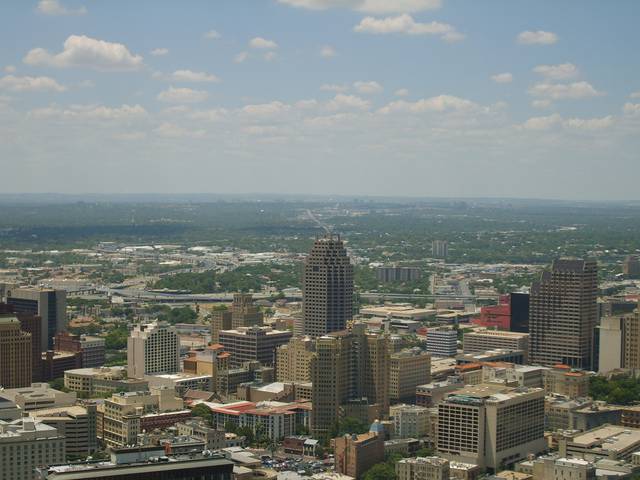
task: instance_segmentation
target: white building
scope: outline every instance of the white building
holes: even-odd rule
[[[427,338],[426,343],[428,352],[437,357],[451,357],[456,355],[457,351],[457,332],[452,329],[439,328],[435,329],[429,329],[427,332]]]
[[[180,371],[180,347],[179,338],[174,328],[165,323],[156,321],[152,323],[136,325],[128,338],[127,346],[128,378],[142,378],[146,375],[175,373]]]

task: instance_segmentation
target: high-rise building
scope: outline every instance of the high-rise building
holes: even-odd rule
[[[99,337],[95,337],[84,335],[73,335],[66,332],[62,332],[55,335],[55,351],[66,352],[81,353],[81,363],[83,368],[97,368],[103,366],[105,362],[105,339]]]
[[[360,479],[365,472],[374,465],[384,460],[384,439],[376,433],[369,432],[359,435],[345,435],[334,439],[335,447],[335,470],[339,473],[355,478],[356,480]]]
[[[13,480],[34,480],[40,477],[36,474],[35,469],[47,465],[56,465],[65,461],[65,438],[55,428],[30,418],[26,417],[8,422],[0,421],[0,479]]]
[[[233,329],[241,327],[259,326],[263,325],[263,313],[253,303],[252,295],[245,293],[236,293],[233,298],[233,302],[231,306],[232,326]]]
[[[434,258],[445,259],[448,255],[448,242],[445,240],[432,240],[432,255]]]
[[[397,403],[403,401],[411,401],[415,400],[416,386],[426,384],[431,381],[430,369],[431,365],[431,355],[418,349],[410,349],[391,354],[389,368],[389,393],[391,403]]]
[[[430,328],[427,332],[426,346],[428,352],[437,357],[451,357],[456,355],[457,351],[457,333],[455,330],[447,328]]]
[[[11,305],[16,313],[26,313],[37,315],[41,318],[41,351],[53,350],[55,334],[66,330],[66,290],[31,288],[14,288],[6,291],[6,302]]]
[[[348,321],[352,319],[353,299],[353,268],[343,243],[339,236],[329,235],[316,240],[305,263],[303,281],[303,323],[304,334],[313,337],[321,336],[331,332],[345,330]]]
[[[510,326],[510,330],[514,332],[528,333],[529,329],[529,294],[527,293],[514,292],[510,294],[510,301],[509,299],[511,313]]]
[[[308,337],[294,337],[286,344],[278,347],[276,355],[276,378],[278,382],[311,382],[311,363],[315,349],[315,341]]]
[[[246,362],[257,361],[264,365],[275,366],[276,349],[280,346],[288,343],[293,335],[291,331],[285,331],[275,330],[270,327],[250,326],[252,327],[241,327],[231,330],[224,330],[219,332],[220,342],[224,347],[224,350],[231,354],[230,363],[232,367],[238,367],[244,365]]]
[[[32,381],[40,381],[42,372],[41,357],[41,318],[37,315],[29,313],[15,313],[13,306],[0,302],[0,315],[5,314],[14,314],[19,321],[21,331],[31,334],[32,370]],[[0,284],[0,300],[3,297],[1,289],[3,284]]]
[[[385,283],[418,281],[421,277],[421,269],[417,267],[384,266],[386,267],[378,267],[376,270],[376,279],[380,282]]]
[[[157,322],[136,325],[128,338],[127,347],[127,355],[128,377],[143,379],[145,375],[180,372],[180,352],[179,339],[175,328],[165,323]]]
[[[222,330],[228,330],[232,329],[232,312],[229,310],[214,310],[211,315],[211,334],[213,343],[219,343],[219,332]]]
[[[597,321],[597,265],[595,261],[576,259],[558,259],[553,262],[551,270],[543,272],[539,281],[535,282],[531,287],[529,328],[530,336],[530,363],[551,366],[557,364],[563,364],[574,368],[589,369],[593,368],[594,332]]]
[[[547,448],[544,436],[544,390],[537,388],[512,388],[490,384],[480,384],[466,387],[452,394],[438,404],[438,424],[437,449],[442,456],[451,460],[473,463],[483,468],[494,470],[510,465],[530,454],[538,454]]]
[[[406,458],[401,460],[396,463],[396,470],[397,480],[450,480],[450,466],[448,460],[436,456],[430,457]]]
[[[21,324],[17,317],[13,314],[0,314],[0,386],[7,388],[17,388],[30,386],[32,381],[32,342],[31,335],[21,330]]]
[[[640,313],[636,311],[635,313],[619,316],[613,316],[602,318],[600,322],[599,331],[599,350],[600,354],[599,371],[605,373],[621,368],[632,370],[640,370]]]
[[[317,338],[315,352],[311,362],[312,394],[313,409],[311,413],[311,429],[316,437],[325,436],[342,416],[355,417],[366,423],[370,423],[377,418],[381,418],[389,412],[389,347],[387,338],[379,334],[367,333],[364,324],[359,323],[352,326],[350,330],[336,332]]]

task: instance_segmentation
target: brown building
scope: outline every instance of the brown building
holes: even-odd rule
[[[343,243],[339,236],[335,236],[331,234],[316,240],[308,257],[305,262],[303,280],[303,326],[304,334],[313,337],[321,336],[333,332],[344,330],[353,313],[353,268]]]
[[[640,261],[637,256],[632,255],[625,258],[622,265],[622,271],[625,276],[635,277],[640,275]]]
[[[30,386],[32,381],[32,340],[30,334],[21,330],[21,324],[17,317],[13,314],[0,314],[0,386],[7,388],[18,388]]]
[[[240,327],[261,326],[263,325],[263,315],[259,308],[253,304],[252,294],[236,293],[233,298],[233,302],[231,306],[232,328],[235,329]]]
[[[340,437],[334,438],[335,450],[335,470],[339,473],[350,476],[356,479],[361,478],[364,473],[376,464],[384,461],[384,442],[383,437],[375,433],[370,432],[359,435],[347,435]]]
[[[220,331],[220,343],[224,346],[224,350],[231,354],[230,361],[232,367],[238,367],[243,365],[248,362],[257,361],[263,365],[274,366],[277,347],[288,343],[292,336],[292,332],[288,331],[273,330],[271,327],[263,327],[254,326],[250,327],[238,327],[237,329]]]
[[[82,367],[82,352],[61,352],[48,350],[50,351],[42,353],[42,370],[41,377],[42,381],[48,381],[64,377],[65,371],[70,370],[77,369]]]
[[[231,311],[227,310],[216,310],[212,312],[211,319],[211,329],[212,341],[214,344],[219,343],[219,332],[222,330],[228,330],[232,329],[232,315]]]
[[[389,346],[386,336],[366,332],[364,324],[356,323],[348,330],[333,333],[316,339],[316,350],[311,362],[312,394],[311,430],[315,438],[326,435],[339,419],[344,416],[354,417],[365,423],[369,423],[378,418],[387,417],[389,408]]]
[[[558,259],[553,262],[551,270],[543,272],[539,281],[531,286],[529,327],[530,337],[530,351],[529,360],[531,364],[550,366],[561,364],[574,368],[589,370],[593,369],[594,332],[597,321],[597,265],[595,261],[578,259]]]
[[[97,368],[103,366],[105,362],[105,339],[83,335],[74,335],[67,332],[61,332],[56,334],[55,339],[55,351],[60,352],[64,352],[81,353],[81,363],[83,368]]]
[[[21,331],[31,334],[32,348],[32,382],[38,382],[40,379],[42,369],[41,362],[41,323],[42,319],[37,315],[29,313],[14,313],[14,309],[13,306],[4,303],[0,303],[0,314],[6,314],[13,313],[20,323]]]

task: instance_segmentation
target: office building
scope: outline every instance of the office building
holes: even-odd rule
[[[26,412],[33,410],[48,408],[65,407],[75,405],[77,398],[75,391],[68,393],[51,388],[48,383],[34,383],[27,387],[12,389],[5,389],[0,392],[0,396],[10,400]]]
[[[0,480],[37,480],[36,468],[45,465],[56,465],[65,461],[65,439],[55,428],[30,418],[26,417],[8,422],[0,421]]]
[[[315,341],[309,337],[294,337],[288,343],[278,347],[276,355],[276,380],[279,382],[311,382],[311,363],[315,349]]]
[[[31,349],[32,359],[31,363],[32,369],[32,381],[40,381],[42,369],[41,362],[41,348],[42,342],[41,335],[42,321],[39,316],[29,313],[15,313],[13,307],[5,303],[0,303],[0,317],[3,314],[13,314],[20,321],[20,330],[31,335]]]
[[[32,374],[33,370],[32,343],[31,335],[21,330],[21,324],[15,314],[0,314],[0,386],[7,388],[12,388],[25,387],[30,385],[32,381]]]
[[[558,440],[558,452],[561,457],[569,456],[594,461],[596,457],[630,461],[632,454],[640,449],[640,430],[623,426],[611,425],[604,425],[585,432],[566,431]]]
[[[441,455],[450,460],[472,463],[493,471],[515,463],[530,454],[536,454],[546,449],[546,443],[544,437],[544,391],[540,389],[514,388],[488,384],[481,384],[467,387],[452,394],[438,404],[438,430],[437,449]]]
[[[395,403],[407,401],[411,402],[415,399],[416,387],[423,384],[429,383],[431,379],[430,371],[431,367],[431,354],[417,349],[410,349],[391,354],[389,368],[389,393],[391,403]]]
[[[232,311],[224,309],[226,310],[214,310],[211,314],[211,332],[212,342],[215,344],[219,343],[219,332],[222,330],[228,330],[232,329]]]
[[[640,312],[636,312],[619,316],[610,316],[601,319],[599,327],[599,371],[603,374],[617,369],[640,370]]]
[[[545,370],[543,376],[545,391],[549,394],[557,394],[565,396],[569,398],[577,398],[589,396],[589,382],[590,376],[583,371],[576,371],[565,365],[557,365],[552,368]]]
[[[78,406],[80,405],[33,410],[29,412],[29,416],[38,421],[57,429],[59,435],[65,438],[65,452],[67,456],[71,455],[75,456],[84,457],[90,455],[97,450],[96,415],[96,405],[87,404],[86,406]]]
[[[417,267],[408,267],[389,266],[385,267],[376,267],[376,279],[382,283],[405,282],[411,282],[419,280],[421,277],[421,269]]]
[[[65,352],[49,350],[42,353],[41,360],[41,381],[50,381],[58,378],[62,378],[67,370],[80,368],[82,365],[82,352]]]
[[[318,337],[331,332],[344,330],[353,313],[353,268],[343,243],[339,236],[328,235],[316,240],[305,262],[303,278],[303,326],[304,334],[313,337]]]
[[[180,357],[179,338],[174,328],[165,323],[156,321],[152,323],[136,325],[128,338],[127,347],[127,355],[128,377],[142,379],[145,375],[165,373],[174,373],[180,371]]]
[[[530,363],[548,366],[563,364],[575,368],[589,370],[593,367],[594,335],[597,319],[597,266],[595,261],[575,259],[560,259],[553,262],[551,270],[543,272],[539,281],[535,282],[531,287],[529,328],[530,338]]]
[[[316,349],[311,363],[312,395],[313,409],[311,419],[311,428],[313,436],[317,438],[327,434],[341,416],[358,417],[363,423],[370,423],[377,418],[382,418],[388,413],[389,403],[389,363],[390,359],[388,342],[385,336],[366,332],[364,324],[356,323],[348,330],[333,333],[316,339]]]
[[[446,328],[430,328],[427,332],[427,337],[426,342],[427,350],[432,356],[441,357],[451,357],[456,355],[457,351],[457,333],[455,330]]]
[[[31,288],[12,288],[6,292],[6,300],[7,304],[11,305],[16,313],[26,313],[39,316],[41,320],[41,346],[40,351],[52,350],[54,346],[54,340],[55,334],[66,330],[66,291],[62,290]]]
[[[397,462],[395,467],[397,480],[450,480],[450,468],[448,460],[436,456],[429,457],[406,458]]]
[[[480,311],[480,316],[476,318],[472,318],[471,322],[476,325],[508,331],[511,327],[511,314],[510,295],[500,295],[498,305],[481,306]]]
[[[510,321],[510,330],[514,332],[528,333],[529,329],[529,294],[527,293],[514,292],[510,294],[510,301],[509,299],[511,316]]]
[[[183,436],[188,436],[197,438],[203,441],[206,449],[211,450],[219,450],[226,447],[225,432],[223,429],[216,429],[209,426],[209,424],[203,419],[198,417],[174,424],[178,435]]]
[[[111,367],[71,369],[64,372],[64,384],[66,388],[73,392],[81,393],[88,397],[101,397],[107,394],[118,392],[122,392],[141,391],[148,390],[148,381],[141,379],[127,378],[127,368],[123,366],[113,366]]]
[[[81,353],[81,368],[95,368],[102,367],[105,362],[105,339],[100,337],[96,337],[84,335],[74,335],[66,332],[62,332],[55,335],[55,351],[66,352]]]
[[[445,240],[432,240],[432,254],[433,258],[446,259],[448,255],[448,242]]]
[[[250,327],[241,327],[231,330],[224,330],[219,332],[220,342],[224,347],[224,350],[230,354],[230,365],[233,367],[239,367],[248,362],[257,361],[266,366],[275,366],[276,351],[277,347],[287,344],[293,335],[291,331],[285,331],[275,330],[270,327],[262,326],[252,326]]]
[[[596,468],[594,464],[585,460],[578,458],[561,458],[556,455],[545,455],[531,461],[533,477],[536,480],[596,480]]]
[[[429,430],[429,415],[430,413],[428,408],[414,405],[399,404],[397,405],[392,405],[389,410],[389,415],[393,422],[394,427],[393,434],[395,438],[422,438],[428,436]]]
[[[494,330],[477,330],[463,334],[463,353],[470,353],[483,352],[489,350],[501,349],[514,350],[521,350],[527,353],[529,348],[529,334],[523,333]]]
[[[358,435],[345,435],[334,439],[335,471],[341,474],[347,475],[357,480],[361,478],[364,473],[376,464],[384,461],[384,439],[376,433],[369,432]]]
[[[236,329],[241,327],[262,326],[263,324],[263,314],[258,307],[253,304],[252,295],[244,293],[236,293],[233,297],[233,301],[231,307],[231,315],[232,323],[231,328]]]
[[[627,256],[623,262],[622,267],[622,271],[625,276],[631,277],[635,277],[640,276],[640,261],[637,256],[631,255],[632,256]]]

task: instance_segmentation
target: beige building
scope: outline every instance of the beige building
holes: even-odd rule
[[[55,428],[27,417],[9,422],[0,421],[0,480],[35,480],[39,477],[34,473],[36,468],[45,465],[62,464],[65,460],[65,439]]]
[[[128,377],[142,379],[145,375],[165,373],[174,373],[180,371],[180,347],[179,338],[175,329],[164,322],[157,322],[136,325],[128,338],[127,347],[127,355]]]
[[[76,403],[77,397],[75,392],[67,393],[51,388],[48,383],[34,383],[27,387],[14,389],[5,389],[0,392],[0,396],[8,399],[13,402],[24,411],[29,411],[38,409],[71,406]]]
[[[127,376],[127,368],[120,366],[111,366],[113,367],[90,368],[84,368],[64,371],[64,386],[71,391],[83,394],[89,397],[98,397],[113,393],[117,391],[137,391],[148,390],[148,382],[142,379],[129,379]]]
[[[544,393],[543,389],[513,388],[490,384],[481,384],[464,388],[449,396],[438,405],[438,432],[437,449],[441,455],[448,459],[477,465],[494,470],[514,463],[530,454],[537,454],[546,448],[544,436]]]
[[[31,417],[45,424],[56,428],[60,435],[65,437],[65,449],[66,455],[85,456],[92,454],[97,448],[96,417],[96,405],[90,405],[82,406],[76,405],[75,406],[63,407],[35,410],[28,412]]]
[[[600,355],[599,372],[606,373],[616,369],[640,370],[640,314],[637,310],[636,312],[622,316],[613,316],[602,318],[599,327],[599,349]]]
[[[354,416],[366,423],[370,423],[377,418],[384,418],[389,412],[389,346],[385,336],[366,332],[364,324],[356,323],[348,330],[333,333],[317,338],[316,349],[311,364],[313,409],[311,416],[311,427],[314,437],[325,435],[342,416]]]
[[[593,461],[598,457],[614,460],[631,460],[632,454],[640,449],[640,430],[616,425],[604,425],[585,432],[566,432],[558,441],[558,450],[561,457],[569,456],[586,460]]]
[[[276,355],[276,379],[280,382],[301,382],[305,383],[311,381],[311,363],[315,349],[315,341],[309,337],[300,337],[296,338],[292,338],[289,343],[278,347]]]
[[[394,353],[390,356],[389,391],[391,404],[403,401],[414,401],[417,386],[429,383],[431,380],[430,368],[431,370],[431,355],[418,349],[411,349]]]
[[[595,261],[576,259],[558,259],[553,262],[551,270],[543,272],[539,281],[532,284],[530,297],[529,340],[530,347],[529,360],[531,364],[550,366],[561,364],[580,369],[591,370],[593,366],[594,334],[598,316],[597,305],[597,265]]]
[[[396,463],[396,470],[397,480],[449,480],[450,476],[450,470],[449,461],[443,458],[433,456],[431,457],[405,458]]]
[[[15,315],[11,314],[0,315],[0,385],[6,388],[12,388],[25,387],[30,385],[32,381],[33,370],[32,361],[32,341],[31,334],[21,330],[21,323]]]
[[[499,349],[514,350],[522,350],[528,353],[529,347],[529,334],[525,333],[514,332],[494,330],[477,330],[473,332],[465,333],[463,337],[463,353],[473,353]]]
[[[429,435],[430,412],[428,408],[414,405],[399,404],[393,405],[389,408],[389,415],[393,422],[394,428],[393,435],[397,438],[421,438]]]
[[[586,397],[589,393],[589,375],[583,371],[576,371],[565,365],[557,365],[552,368],[545,370],[543,377],[545,391],[549,394],[553,393],[565,396],[571,398]]]
[[[535,480],[595,480],[596,476],[596,468],[594,464],[583,459],[577,458],[559,458],[556,456],[542,456],[532,461],[532,475]]]

